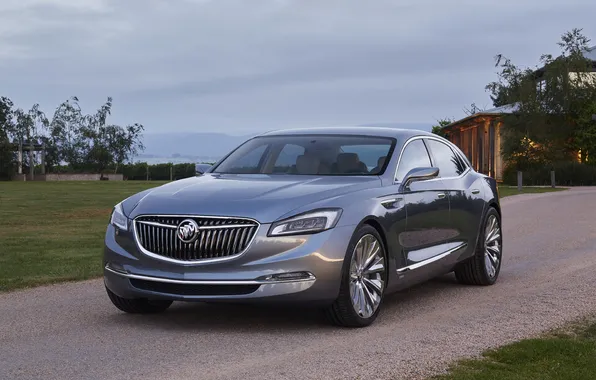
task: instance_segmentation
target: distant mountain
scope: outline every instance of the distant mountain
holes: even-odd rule
[[[145,146],[145,151],[136,157],[135,161],[146,161],[150,163],[158,163],[171,162],[175,163],[186,162],[214,162],[249,138],[254,136],[259,133],[248,134],[239,136],[229,135],[224,133],[202,132],[168,132],[166,133],[148,133],[144,135],[143,142]],[[432,125],[428,123],[370,123],[362,126],[371,126],[395,128],[418,129],[430,131]]]
[[[152,163],[163,162],[212,162],[217,160],[230,151],[255,134],[239,136],[228,135],[223,133],[197,132],[170,132],[168,133],[148,133],[144,135],[143,142],[145,146],[145,151],[136,158],[137,161],[147,161]]]

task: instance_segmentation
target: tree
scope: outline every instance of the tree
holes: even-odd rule
[[[80,134],[80,129],[84,121],[84,117],[80,108],[77,97],[72,97],[62,103],[57,107],[49,124],[48,129],[48,134],[44,136],[47,152],[47,164],[49,168],[62,162],[75,165],[85,160],[80,154],[81,147]]]
[[[115,165],[114,169],[114,173],[117,173],[119,166],[125,162],[130,160],[140,152],[144,150],[144,146],[141,139],[141,135],[144,128],[142,124],[135,123],[124,128],[114,125],[106,126],[105,133],[107,137],[106,145]]]
[[[49,125],[48,145],[55,148],[56,155],[55,159],[66,162],[76,171],[90,170],[102,173],[106,171],[109,167],[114,166],[116,172],[121,164],[130,159],[143,150],[142,137],[143,125],[137,123],[123,127],[113,124],[107,124],[107,120],[111,113],[113,101],[111,97],[93,114],[86,115],[82,113],[78,97],[72,97],[58,106]]]
[[[432,126],[432,133],[436,134],[440,136],[445,137],[446,135],[443,129],[446,126],[452,123],[454,120],[447,118],[437,120],[437,124]]]
[[[596,124],[590,119],[596,108],[596,81],[591,73],[592,63],[584,54],[588,48],[589,39],[582,35],[581,29],[575,29],[562,35],[559,45],[561,51],[557,58],[547,54],[540,56],[540,66],[533,69],[519,67],[501,55],[496,56],[496,66],[500,68],[497,81],[488,84],[486,88],[490,93],[495,105],[514,104],[518,107],[514,114],[502,116],[506,128],[502,128],[502,153],[506,161],[513,163],[520,169],[534,162],[549,164],[560,161],[569,161],[575,159],[578,151],[582,153],[582,161],[586,158],[591,150],[596,152]]]
[[[40,142],[41,135],[48,125],[48,121],[44,113],[40,109],[38,104],[34,104],[30,110],[26,111],[19,108],[14,112],[14,121],[12,133],[14,138],[14,142],[25,145],[26,144],[36,144]],[[29,159],[27,159],[25,155],[22,158],[24,162],[31,168],[35,167],[35,163],[33,155],[33,151],[30,151]]]
[[[5,97],[0,97],[0,179],[10,179],[13,173],[14,167],[14,156],[12,146],[9,137],[9,133],[12,129],[11,122],[12,122],[13,104],[9,98]]]

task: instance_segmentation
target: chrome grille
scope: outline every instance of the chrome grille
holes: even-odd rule
[[[223,259],[233,257],[240,254],[247,249],[256,234],[259,224],[253,220],[237,218],[196,217],[190,216],[142,216],[135,219],[134,225],[137,242],[145,253],[172,261],[187,262]],[[177,236],[178,224],[187,219],[192,219],[199,225],[199,236],[193,243],[184,243]]]

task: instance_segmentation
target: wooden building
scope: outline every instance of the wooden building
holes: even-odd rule
[[[486,174],[494,178],[498,181],[502,181],[502,175],[504,167],[501,152],[501,136],[500,132],[502,127],[501,115],[515,112],[515,105],[507,105],[505,106],[479,112],[445,126],[442,130],[446,133],[446,138],[458,146],[467,157],[476,171]]]

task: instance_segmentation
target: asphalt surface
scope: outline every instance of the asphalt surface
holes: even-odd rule
[[[443,370],[453,359],[480,354],[482,350],[528,336],[596,311],[596,187],[553,193],[514,196],[503,200],[504,260],[499,282],[491,287],[470,287],[457,284],[452,274],[387,298],[381,314],[373,326],[363,329],[340,329],[329,326],[315,313],[308,311],[240,306],[175,303],[166,313],[156,316],[138,316],[121,314],[110,303],[99,280],[45,287],[0,295],[0,379],[358,379],[416,379]]]

